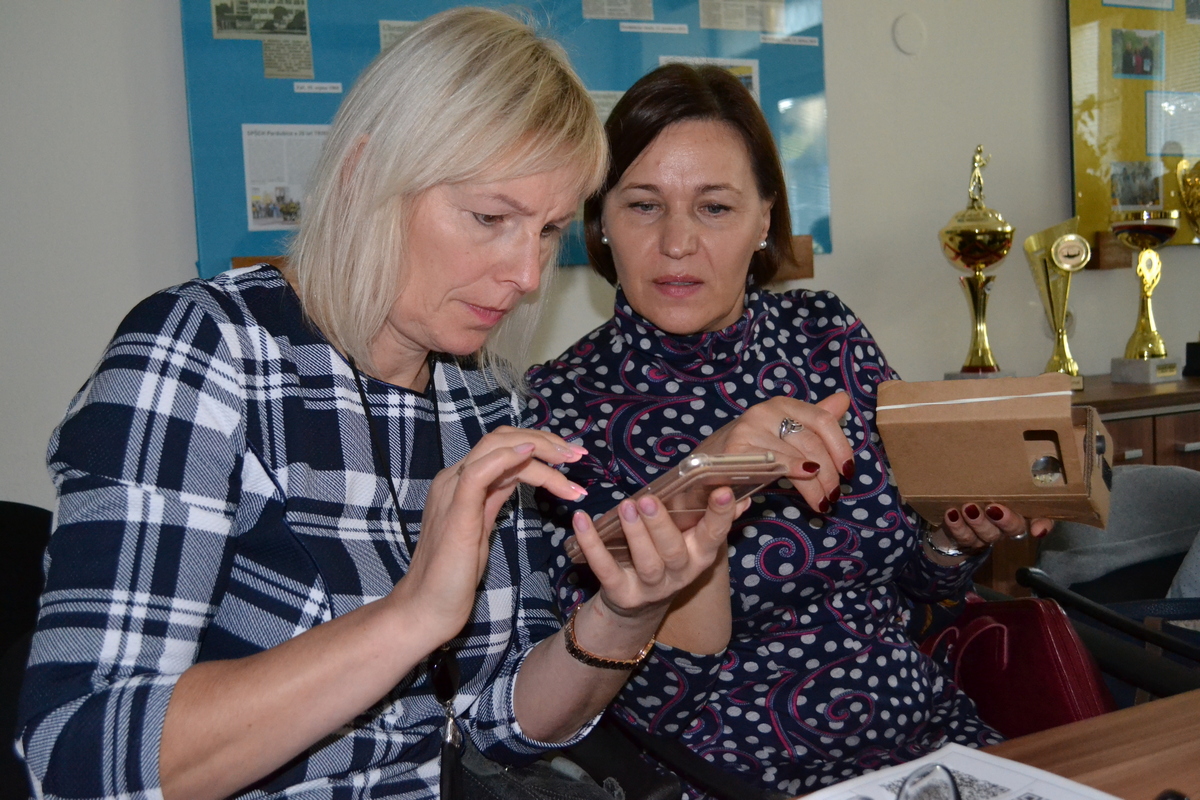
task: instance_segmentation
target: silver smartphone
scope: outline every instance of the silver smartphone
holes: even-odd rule
[[[745,454],[694,454],[685,458],[671,469],[631,496],[634,500],[648,494],[654,494],[666,508],[681,531],[691,528],[702,518],[707,508],[709,494],[718,487],[727,486],[734,490],[735,502],[753,494],[786,474],[786,465],[775,460],[774,453]],[[612,554],[619,561],[630,562],[630,556],[617,510],[615,506],[595,521],[596,529]],[[574,563],[583,563],[587,560],[573,535],[565,543],[566,552]]]

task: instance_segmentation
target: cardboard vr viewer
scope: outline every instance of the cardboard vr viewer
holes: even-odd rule
[[[1093,407],[1072,407],[1070,377],[1052,372],[1037,377],[921,382],[888,381],[879,386],[876,422],[901,495],[908,504],[930,523],[939,524],[946,509],[973,503],[1000,503],[1029,519],[1040,517],[1072,521],[1102,528],[1107,524],[1112,467],[1107,452],[1111,440]]]

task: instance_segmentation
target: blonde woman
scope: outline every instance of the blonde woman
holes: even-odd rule
[[[553,468],[586,452],[555,435],[521,429],[511,377],[491,346],[505,326],[519,325],[580,199],[596,188],[607,166],[603,133],[585,92],[558,48],[494,10],[462,9],[433,17],[368,68],[339,111],[315,177],[287,277],[266,266],[194,281],[150,297],[129,314],[51,440],[49,461],[59,492],[57,527],[49,547],[47,584],[27,672],[17,744],[39,793],[52,798],[434,797],[461,732],[487,757],[514,764],[578,739],[640,661],[675,593],[711,564],[735,514],[731,492],[716,492],[708,516],[692,530],[678,531],[655,502],[644,503],[625,525],[637,558],[633,567],[615,564],[588,529],[580,537],[605,588],[559,632],[546,577],[533,569],[542,524],[530,502],[531,486],[574,501],[584,492]]]

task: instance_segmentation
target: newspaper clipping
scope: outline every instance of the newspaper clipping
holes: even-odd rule
[[[262,49],[265,78],[314,79],[313,61],[310,40],[306,38],[298,40],[262,40]]]
[[[586,19],[645,20],[650,21],[654,20],[653,0],[582,0],[582,16]]]
[[[700,16],[700,25],[702,29],[716,29],[750,31],[777,33],[784,32],[785,22],[785,2],[781,0],[699,0]]]
[[[387,49],[408,35],[413,29],[419,25],[420,21],[392,20],[379,19],[380,52]]]
[[[303,195],[310,174],[315,167],[330,126],[326,125],[242,124],[246,200],[249,231],[292,229],[298,226],[303,210]]]
[[[210,0],[212,9],[213,35],[214,39],[248,39],[252,40],[309,38],[307,0],[272,0],[268,3],[257,0]]]

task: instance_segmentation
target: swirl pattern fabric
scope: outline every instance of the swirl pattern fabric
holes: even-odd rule
[[[978,559],[950,568],[936,566],[920,552],[918,516],[902,504],[873,423],[877,385],[896,376],[862,322],[833,293],[750,291],[742,318],[724,330],[683,337],[669,335],[638,315],[618,292],[615,316],[554,361],[531,371],[531,406],[540,426],[589,447],[589,457],[566,468],[570,477],[590,491],[581,505],[541,497],[553,551],[549,568],[559,606],[566,612],[597,589],[589,569],[572,565],[561,550],[577,507],[595,516],[648,483],[753,404],[781,394],[812,403],[844,390],[852,405],[842,425],[855,451],[856,476],[843,482],[841,500],[828,516],[814,512],[785,478],[755,498],[749,511],[736,522],[729,538],[733,638],[724,653],[703,656],[660,645],[618,698],[617,708],[625,717],[661,735],[675,736],[710,761],[790,795],[923,755],[947,741],[978,747],[1002,738],[979,720],[973,704],[911,640],[905,627],[911,604],[962,596]]]

